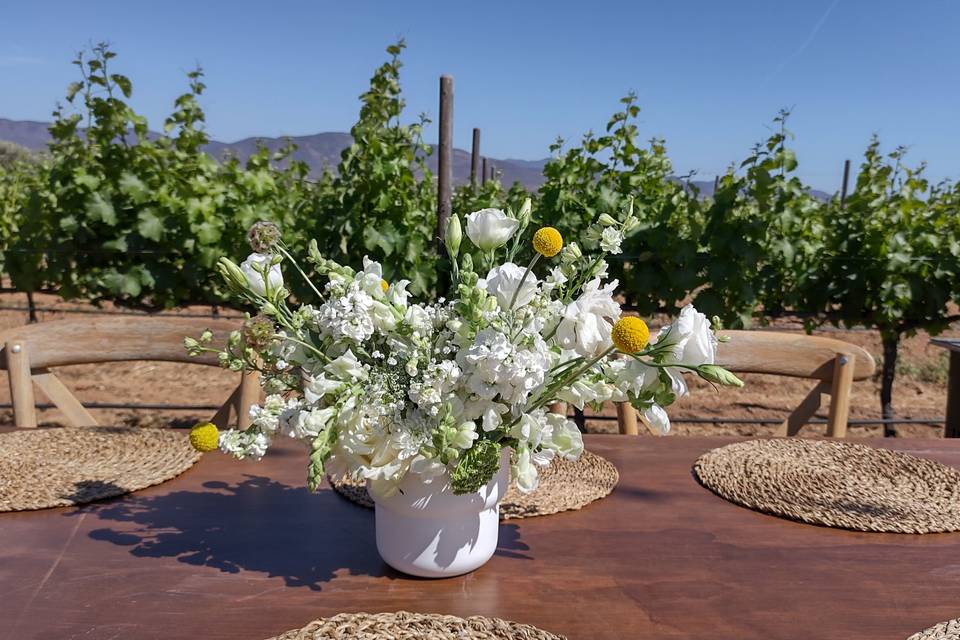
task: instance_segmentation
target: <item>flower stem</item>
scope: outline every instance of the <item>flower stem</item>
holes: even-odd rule
[[[526,268],[518,286],[513,293],[508,310],[508,311],[512,311],[520,291],[524,283],[541,256],[537,252]]]

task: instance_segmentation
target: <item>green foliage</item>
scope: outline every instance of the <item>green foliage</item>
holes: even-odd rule
[[[383,264],[385,277],[390,281],[400,278],[410,279],[410,290],[418,295],[432,292],[436,283],[437,258],[434,239],[436,228],[436,201],[435,186],[425,160],[432,150],[422,141],[422,129],[429,122],[424,115],[415,124],[402,124],[400,120],[404,106],[400,84],[400,54],[405,46],[402,40],[386,49],[392,58],[375,71],[369,90],[361,96],[362,107],[358,121],[350,131],[354,142],[343,152],[336,176],[325,175],[318,186],[315,203],[311,215],[319,224],[312,236],[317,238],[322,254],[336,261],[346,263],[354,262],[357,256],[367,255]]]
[[[904,333],[911,335],[919,328],[935,334],[946,328],[950,320],[949,306],[960,294],[960,194],[957,185],[941,185],[931,188],[923,174],[924,167],[910,168],[903,164],[905,149],[899,148],[885,156],[879,149],[879,141],[874,137],[865,153],[854,192],[843,207],[836,199],[823,209],[823,243],[821,263],[812,275],[806,303],[810,309],[820,311],[838,323],[876,327],[885,338]]]
[[[501,447],[500,443],[489,440],[479,440],[458,459],[454,468],[451,472],[451,485],[455,494],[466,494],[475,492],[488,483],[499,470]]]

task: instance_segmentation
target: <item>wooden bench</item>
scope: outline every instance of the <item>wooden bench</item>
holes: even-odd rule
[[[834,339],[800,334],[765,331],[738,331],[730,330],[719,333],[731,339],[718,345],[716,363],[735,373],[750,373],[774,375],[815,380],[816,384],[779,427],[778,436],[793,436],[810,419],[821,406],[823,395],[829,395],[831,399],[827,424],[827,436],[841,438],[846,436],[852,382],[871,378],[876,365],[870,353],[856,345]],[[618,403],[618,427],[621,434],[638,434],[637,413],[628,403]]]
[[[85,321],[61,320],[23,326],[0,332],[0,366],[8,372],[15,424],[24,429],[37,427],[36,405],[33,384],[37,386],[63,414],[69,426],[90,426],[98,424],[91,414],[49,368],[61,366],[128,361],[163,361],[218,366],[216,355],[207,353],[194,357],[188,355],[183,343],[184,336],[196,337],[207,328],[215,334],[211,344],[223,349],[231,331],[238,329],[238,324],[227,320],[162,317],[103,317]],[[249,425],[249,406],[258,401],[260,392],[258,376],[254,374],[241,374],[239,385],[210,421],[222,428],[235,421],[241,429]]]

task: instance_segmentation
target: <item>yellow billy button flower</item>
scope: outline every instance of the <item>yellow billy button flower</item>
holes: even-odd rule
[[[542,227],[533,235],[533,247],[536,252],[545,257],[549,258],[558,254],[561,250],[563,246],[563,239],[559,231],[552,227]]]
[[[639,352],[649,343],[649,329],[646,323],[642,319],[634,317],[624,317],[617,321],[614,325],[611,332],[611,337],[614,344],[621,352],[633,354]]]
[[[192,428],[189,439],[192,446],[197,450],[203,452],[208,452],[218,449],[219,432],[216,426],[208,422],[203,423],[199,423]]]
[[[385,279],[381,279],[380,285],[383,292],[386,293],[389,287],[388,283]]]

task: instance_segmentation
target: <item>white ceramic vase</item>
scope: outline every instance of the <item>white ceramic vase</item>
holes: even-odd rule
[[[473,571],[487,562],[497,549],[499,528],[499,503],[508,488],[510,477],[510,450],[503,448],[499,472],[480,490],[471,494],[457,495],[453,493],[448,474],[435,478],[429,483],[424,482],[418,474],[408,473],[401,482],[399,491],[390,496],[381,496],[370,490],[375,505],[376,540],[379,553],[385,562],[399,571],[415,576],[437,578],[457,576]]]

